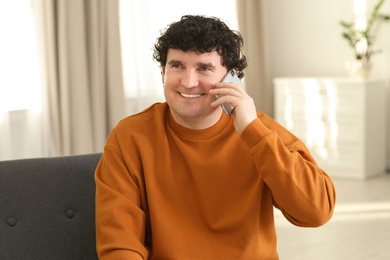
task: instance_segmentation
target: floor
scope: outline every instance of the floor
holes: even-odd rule
[[[357,260],[375,260],[390,259],[390,174],[386,173],[370,179],[362,181],[333,180],[336,187],[337,197],[337,203],[333,217],[328,223],[321,227],[317,228],[302,228],[296,227],[286,221],[281,214],[276,214],[276,223],[278,238],[278,248],[280,260],[344,260],[348,259]]]

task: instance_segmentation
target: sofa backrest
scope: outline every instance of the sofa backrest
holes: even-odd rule
[[[4,161],[0,161],[0,259],[6,260],[19,259],[27,260],[32,259],[64,259],[81,260],[97,259],[95,244],[95,192],[94,171],[102,154],[89,154],[84,155]]]

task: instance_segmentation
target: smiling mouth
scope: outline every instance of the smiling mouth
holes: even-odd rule
[[[189,98],[196,98],[206,95],[204,94],[189,94],[179,93],[182,97]]]

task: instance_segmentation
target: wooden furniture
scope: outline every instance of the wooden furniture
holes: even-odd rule
[[[388,83],[386,80],[370,81],[357,81],[341,78],[275,78],[274,82],[275,98],[275,119],[303,141],[311,152],[319,165],[332,177],[336,177],[352,179],[364,179],[386,171],[386,136],[387,120],[386,115],[387,107],[386,103]]]

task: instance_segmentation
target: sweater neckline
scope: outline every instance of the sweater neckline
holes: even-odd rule
[[[224,130],[231,120],[232,120],[230,116],[226,116],[224,113],[220,113],[222,114],[220,118],[217,123],[210,127],[205,129],[197,130],[188,128],[181,125],[176,122],[173,117],[170,111],[169,107],[168,106],[167,113],[167,120],[172,130],[180,136],[189,139],[197,139],[195,140],[207,139],[215,136]]]

